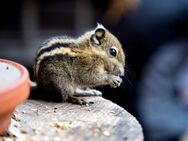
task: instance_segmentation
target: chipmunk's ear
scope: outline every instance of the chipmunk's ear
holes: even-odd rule
[[[105,34],[105,30],[101,28],[98,28],[97,30],[96,28],[95,35],[97,39],[101,39],[104,38]]]
[[[94,44],[99,45],[101,44],[101,40],[105,37],[105,34],[106,30],[103,25],[99,24],[98,23],[94,33],[91,37],[91,40]]]
[[[96,26],[95,32],[96,38],[100,39],[104,38],[106,29],[104,27],[102,24],[97,23],[97,28]]]

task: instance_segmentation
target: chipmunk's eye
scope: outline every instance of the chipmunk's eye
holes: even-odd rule
[[[117,55],[117,49],[113,47],[112,46],[109,50],[109,54],[114,57],[118,56]]]

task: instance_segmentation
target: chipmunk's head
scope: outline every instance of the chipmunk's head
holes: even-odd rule
[[[112,70],[109,71],[117,72],[115,73],[118,75],[122,75],[124,74],[125,58],[124,52],[120,43],[119,40],[102,25],[100,24],[99,23],[91,35],[90,40],[90,46],[95,48],[103,52],[109,59],[110,62],[111,60]]]

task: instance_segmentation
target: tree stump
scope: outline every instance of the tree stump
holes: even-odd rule
[[[143,141],[143,134],[142,129],[140,125],[136,119],[122,108],[115,104],[111,102],[100,97],[90,97],[86,99],[92,100],[95,102],[93,105],[85,106],[76,105],[68,103],[57,103],[41,101],[33,100],[29,100],[25,103],[17,107],[15,111],[11,120],[11,124],[8,130],[8,134],[6,136],[0,137],[0,140],[12,139],[17,141],[81,141]]]

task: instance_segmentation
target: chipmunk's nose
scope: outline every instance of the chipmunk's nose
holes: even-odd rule
[[[119,76],[121,76],[119,77],[124,76],[124,65],[120,65],[119,68]]]
[[[120,76],[124,76],[124,69],[123,65],[118,65],[120,66],[114,66],[114,70],[113,71],[115,75]]]
[[[118,76],[124,76],[124,67],[122,67],[124,66],[120,67],[119,71],[120,69],[120,75]]]

